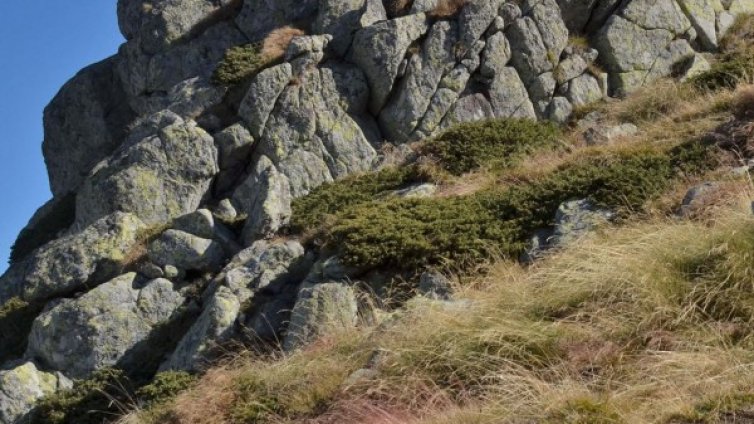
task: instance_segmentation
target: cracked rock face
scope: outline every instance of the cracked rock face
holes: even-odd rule
[[[62,386],[59,371],[69,377],[84,376],[100,367],[136,360],[150,353],[140,347],[186,302],[197,305],[197,314],[177,335],[178,349],[164,353],[163,369],[196,369],[215,345],[243,334],[245,325],[268,340],[282,337],[293,308],[286,344],[296,347],[331,330],[330,322],[353,326],[355,302],[349,280],[357,271],[309,270],[320,254],[284,237],[293,201],[325,183],[377,168],[382,147],[430,137],[457,123],[494,118],[548,119],[565,123],[575,109],[608,96],[622,95],[681,69],[697,73],[707,65],[701,53],[713,51],[738,14],[754,12],[754,3],[748,0],[472,0],[451,17],[432,17],[435,1],[415,1],[407,14],[390,16],[380,0],[154,0],[118,0],[118,22],[126,41],[114,56],[84,69],[64,86],[44,111],[44,151],[53,197],[34,217],[21,235],[10,269],[0,278],[0,307],[15,298],[46,308],[35,323],[29,350],[39,363],[13,362],[2,367],[0,381],[0,420],[13,421],[31,406],[28,400]],[[292,26],[306,33],[281,46],[282,55],[235,87],[218,86],[211,77],[229,48],[259,42],[274,29]],[[302,282],[318,272],[329,276]],[[37,375],[16,384],[20,375]],[[103,320],[100,310],[115,318]]]

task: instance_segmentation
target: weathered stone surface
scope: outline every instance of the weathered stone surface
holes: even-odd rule
[[[588,146],[589,145],[600,145],[609,144],[618,139],[632,136],[638,133],[639,129],[636,125],[629,123],[609,126],[601,125],[596,125],[587,129],[584,133],[584,138]]]
[[[220,275],[219,285],[211,292],[200,316],[183,337],[172,356],[161,366],[162,370],[174,369],[187,370],[197,370],[210,355],[213,348],[238,334],[237,321],[241,312],[242,304],[253,300],[259,291],[268,291],[278,296],[287,286],[299,282],[308,267],[304,255],[304,249],[298,242],[274,242],[258,241],[233,258]]]
[[[351,45],[354,33],[358,30],[362,28],[364,23],[370,25],[377,20],[382,20],[386,19],[384,8],[380,2],[369,1],[375,6],[377,2],[379,5],[375,12],[380,13],[379,7],[382,7],[382,16],[372,17],[367,17],[365,22],[362,19],[367,7],[367,0],[320,0],[319,3],[317,19],[314,24],[315,32],[322,34],[330,34],[334,37],[330,47],[333,51],[340,56],[344,56]]]
[[[253,137],[259,139],[263,134],[267,121],[275,106],[277,99],[283,91],[291,82],[293,78],[293,70],[290,64],[284,62],[283,64],[263,70],[254,78],[246,95],[239,109],[239,114],[247,124]]]
[[[458,28],[455,24],[447,21],[441,21],[433,25],[423,45],[421,54],[414,55],[410,58],[405,77],[396,88],[397,92],[387,104],[380,114],[379,121],[383,134],[390,140],[401,142],[408,140],[426,112],[432,98],[444,74],[450,71],[456,64],[454,50],[458,42],[457,33]]]
[[[609,221],[613,218],[614,214],[608,211],[596,209],[589,200],[576,200],[563,203],[558,209],[555,219],[556,223],[554,233],[551,239],[552,246],[562,246],[573,242],[584,236],[584,235]]]
[[[377,155],[370,141],[375,139],[375,133],[370,130],[369,118],[365,115],[368,91],[364,75],[355,67],[331,63],[319,68],[311,70],[302,79],[302,84],[288,86],[278,99],[275,108],[267,121],[266,128],[256,149],[257,153],[268,157],[280,173],[288,178],[291,195],[295,197],[304,195],[321,184],[350,174],[369,170]]]
[[[718,41],[716,23],[717,13],[723,10],[723,6],[719,0],[678,0],[679,5],[693,25],[698,35],[698,39],[703,48],[711,50],[717,49],[718,45]]]
[[[127,103],[120,79],[114,71],[115,58],[111,58],[84,69],[62,87],[60,91],[45,109],[44,116],[44,125],[45,137],[42,148],[49,176],[51,191],[56,198],[77,189],[91,169],[100,161],[112,153],[124,139],[127,125],[136,117]]]
[[[676,0],[632,0],[626,4],[621,12],[622,16],[626,19],[646,30],[661,29],[666,30],[676,35],[684,34],[691,26],[691,24]]]
[[[85,182],[77,197],[76,225],[84,226],[115,211],[131,212],[148,224],[166,223],[173,218],[195,210],[208,190],[212,178],[217,171],[217,152],[211,137],[193,121],[173,124],[161,129],[158,133],[133,144],[121,146],[111,158],[101,164]]]
[[[49,373],[39,370],[33,362],[26,362],[10,369],[0,371],[0,423],[7,424],[12,424],[16,423],[33,408],[35,401],[45,396],[50,395],[59,390],[72,387],[72,382],[60,373]]]
[[[425,272],[420,276],[419,287],[419,292],[428,298],[440,300],[448,300],[452,297],[453,290],[451,281],[443,275],[437,272]]]
[[[567,96],[568,100],[576,107],[584,106],[602,99],[602,90],[598,80],[590,74],[584,74],[570,81]]]
[[[197,320],[181,340],[175,350],[167,361],[160,366],[160,371],[174,370],[197,371],[212,348],[236,335],[234,325],[241,309],[241,304],[236,296],[227,287],[220,287],[214,293],[206,304],[202,313]]]
[[[182,270],[192,270],[207,271],[219,268],[224,260],[224,251],[220,244],[210,239],[202,238],[182,231],[170,229],[166,231],[150,244],[148,254],[150,259],[160,266],[172,265]]]
[[[136,273],[125,274],[97,287],[77,299],[66,299],[52,304],[33,324],[26,356],[37,360],[74,378],[85,378],[94,371],[108,366],[122,366],[130,362],[129,353],[134,351],[138,344],[145,342],[162,325],[168,323],[185,299],[173,287],[173,283],[162,279],[154,280],[141,287],[136,279]],[[157,345],[149,347],[156,349]]]
[[[286,351],[291,351],[311,342],[318,338],[326,335],[330,332],[346,329],[355,326],[357,321],[358,306],[353,288],[345,284],[334,282],[328,282],[309,287],[305,287],[300,291],[298,299],[291,314],[291,321],[283,344]]]
[[[229,23],[222,23],[208,29],[196,38],[165,51],[152,55],[144,52],[138,43],[130,42],[123,45],[120,50],[117,71],[123,82],[125,90],[130,96],[129,101],[133,108],[142,113],[154,110],[166,101],[161,99],[163,93],[170,91],[175,85],[187,79],[198,78],[204,81],[209,81],[214,70],[228,48],[247,42],[245,37]],[[159,106],[151,106],[155,102]]]
[[[497,16],[497,12],[503,0],[475,0],[467,3],[461,10],[457,18],[459,27],[458,29],[460,36],[458,48],[460,54],[463,54],[472,48],[473,44],[482,37]]]
[[[80,232],[71,234],[53,241],[39,249],[22,261],[12,266],[0,279],[0,305],[17,296],[27,301],[44,300],[68,294],[113,277],[120,270],[120,264],[128,255],[133,246],[138,242],[139,234],[146,226],[132,214],[116,213],[99,220]]]
[[[490,87],[489,92],[490,103],[494,112],[494,116],[499,118],[518,117],[536,119],[536,113],[525,86],[518,73],[513,67],[505,67],[495,75]]]
[[[425,34],[429,27],[426,16],[421,13],[381,22],[358,31],[355,36],[352,48],[352,60],[365,73],[371,91],[370,110],[375,115],[380,111],[388,99],[391,92],[401,64],[411,44]]]
[[[259,41],[274,29],[299,22],[311,22],[315,17],[317,11],[319,0],[248,0],[243,2],[243,7],[234,21],[250,41]]]
[[[558,58],[553,51],[548,50],[543,38],[536,23],[531,17],[526,16],[513,22],[506,32],[506,34],[511,45],[512,55],[512,64],[520,74],[520,78],[523,79],[524,83],[529,83],[542,73],[553,70],[555,64]]]
[[[248,217],[243,230],[243,238],[246,243],[250,244],[257,239],[271,237],[282,227],[287,224],[292,214],[291,205],[290,183],[287,177],[278,171],[274,164],[265,156],[259,156],[249,176],[233,193],[233,202],[236,208]]]
[[[234,7],[233,0],[157,0],[148,3],[136,0],[118,0],[118,15],[120,30],[127,39],[138,38],[139,43],[146,52],[152,54],[166,49],[173,43],[192,36],[205,22],[217,16],[221,16],[225,9],[230,9]]]

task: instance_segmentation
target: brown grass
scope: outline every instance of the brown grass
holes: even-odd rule
[[[439,0],[435,7],[426,14],[433,19],[444,19],[449,18],[458,14],[465,5],[468,4],[468,0]]]
[[[732,108],[735,116],[739,119],[754,119],[754,85],[745,85],[738,88],[734,94],[734,97],[732,101]]]
[[[262,43],[261,54],[266,59],[272,61],[278,60],[284,57],[285,53],[293,38],[305,35],[303,30],[289,26],[285,26],[274,30],[269,33]]]

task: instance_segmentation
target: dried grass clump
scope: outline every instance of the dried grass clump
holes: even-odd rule
[[[739,119],[750,119],[754,118],[754,85],[747,85],[739,88],[734,94],[734,98],[732,104],[733,114]]]
[[[449,18],[458,14],[465,5],[468,4],[468,0],[439,0],[436,5],[432,10],[427,13],[428,16],[435,19],[444,19]]]
[[[260,55],[269,61],[275,61],[283,58],[284,55],[293,38],[305,35],[303,30],[289,26],[285,26],[274,30],[267,35],[262,44]]]

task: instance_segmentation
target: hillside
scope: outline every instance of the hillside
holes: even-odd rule
[[[313,0],[268,2],[263,0],[118,0],[119,25],[127,41],[115,56],[86,68],[65,85],[45,110],[44,152],[53,196],[31,219],[14,244],[8,271],[0,279],[0,424],[51,423],[660,423],[754,422],[754,394],[751,390],[754,253],[751,170],[754,158],[754,4],[746,0],[426,0]]]

